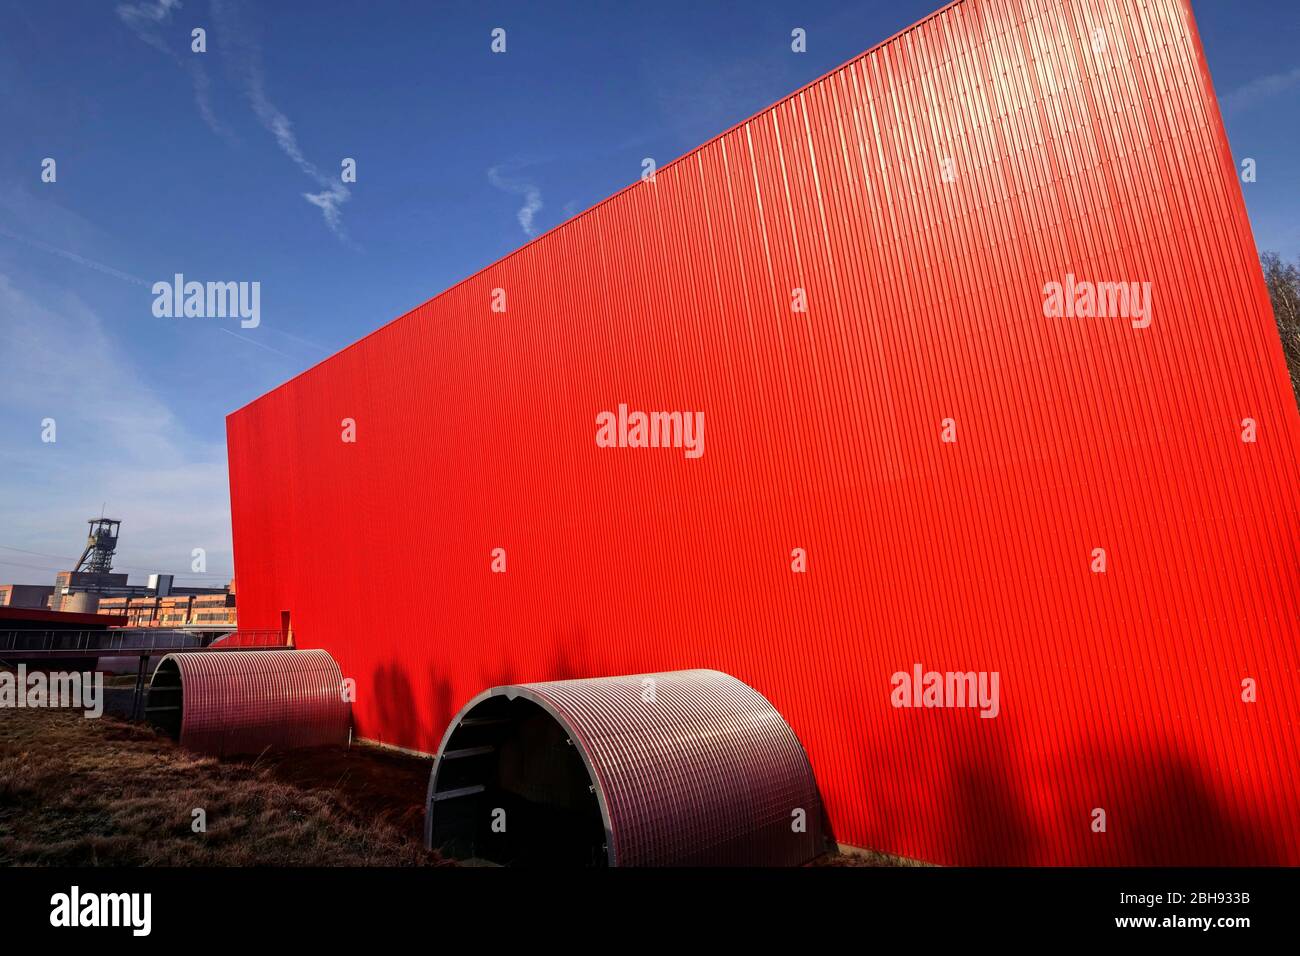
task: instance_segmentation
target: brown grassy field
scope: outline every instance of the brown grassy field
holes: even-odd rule
[[[286,752],[245,760],[220,760],[188,753],[146,726],[108,716],[88,721],[76,710],[0,710],[0,865],[135,866],[425,866],[451,863],[422,849],[422,821],[430,761],[372,747]],[[815,866],[891,866],[919,864],[880,852],[825,856]],[[192,831],[193,809],[206,811],[206,833]]]
[[[220,761],[189,754],[147,728],[108,717],[89,721],[76,712],[49,710],[7,710],[0,714],[0,865],[232,865],[435,865],[443,861],[420,846],[419,831],[428,762],[364,748],[280,755],[251,762]],[[206,811],[207,833],[192,832],[193,809]]]

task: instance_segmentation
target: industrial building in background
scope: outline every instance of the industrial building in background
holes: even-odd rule
[[[235,581],[224,587],[184,587],[175,585],[174,574],[157,573],[149,574],[145,585],[130,585],[128,573],[114,573],[113,565],[121,524],[120,520],[101,517],[89,519],[90,529],[84,549],[71,570],[57,572],[53,586],[9,584],[0,585],[0,607],[35,608],[80,615],[111,615],[120,618],[120,626],[135,628],[162,628],[199,632],[216,636],[234,631],[237,626]]]
[[[440,755],[429,795],[430,842],[480,840],[484,808],[512,806],[507,854],[527,844],[529,820],[564,821],[584,857],[618,859],[694,831],[726,834],[726,814],[754,811],[738,787],[725,808],[691,793],[700,778],[728,788],[728,752],[797,769],[802,744],[836,840],[944,864],[1300,864],[1300,753],[1293,725],[1300,708],[1300,421],[1202,46],[1188,0],[959,0],[423,304],[227,418],[235,557],[244,627],[281,628],[291,615],[299,647],[326,649],[357,688],[352,714],[357,737]],[[753,731],[775,724],[734,716],[737,740],[710,757],[691,749],[726,727],[726,694],[698,694],[684,675],[704,674],[778,714],[792,732],[759,751]],[[811,820],[821,808],[793,771],[761,810]],[[373,581],[405,581],[420,568],[421,601],[365,601]],[[611,749],[635,800],[610,787],[598,756]],[[650,416],[680,423],[673,441],[647,441]],[[538,775],[566,746],[575,756],[563,780]],[[681,422],[709,425],[688,444]]]

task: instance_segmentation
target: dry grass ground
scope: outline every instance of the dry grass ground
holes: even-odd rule
[[[111,718],[88,720],[75,711],[6,710],[0,713],[0,865],[234,865],[433,865],[442,861],[421,848],[418,832],[428,763],[363,748],[301,753],[251,762],[220,761],[190,754],[145,727]],[[193,809],[206,811],[207,833],[192,832]]]
[[[242,761],[221,760],[190,754],[146,726],[110,717],[88,720],[75,710],[0,710],[0,865],[145,866],[436,865],[447,862],[421,848],[422,827],[429,761],[373,747],[285,752]],[[908,866],[925,864],[869,850],[823,857],[814,866]],[[192,825],[194,808],[205,809],[207,833],[194,833]]]
[[[827,855],[813,862],[812,866],[845,867],[928,867],[934,865],[928,863],[875,850],[855,850],[848,852]]]

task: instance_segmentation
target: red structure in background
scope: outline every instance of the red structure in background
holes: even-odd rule
[[[357,683],[357,735],[432,753],[455,711],[490,685],[706,667],[731,673],[771,699],[808,749],[838,840],[947,864],[1300,864],[1296,730],[1300,424],[1204,57],[1187,0],[960,0],[461,283],[229,417],[228,433],[241,624],[274,629],[290,609],[299,646],[327,648]],[[705,454],[689,459],[680,448],[598,448],[595,416],[618,407],[704,412]],[[923,670],[999,674],[999,710],[893,707],[891,676]],[[1151,283],[1151,319],[1045,317],[1045,286],[1074,280]],[[403,602],[399,584],[416,572],[428,601]],[[792,571],[793,550],[805,549],[807,572]],[[355,443],[341,440],[343,419],[355,421]]]

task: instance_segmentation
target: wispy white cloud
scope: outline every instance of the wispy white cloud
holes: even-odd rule
[[[79,216],[46,199],[36,201],[20,188],[0,189],[0,233],[0,240],[9,240],[135,286],[151,289],[157,280],[170,281],[172,273],[147,279],[76,251],[68,246],[83,248],[107,247],[114,239]],[[264,322],[258,328],[256,337],[217,327],[221,331],[242,341],[296,363],[313,362],[335,350],[293,333],[276,323]],[[286,352],[260,340],[268,335],[282,341],[290,351]],[[60,245],[35,238],[31,232],[42,231],[59,239]],[[152,299],[152,292],[140,299],[142,308],[146,308]],[[4,252],[8,243],[0,242],[0,252]],[[16,275],[21,268],[11,267]]]
[[[226,138],[233,138],[233,134],[217,118],[211,104],[211,82],[199,55],[179,56],[169,44],[163,34],[165,27],[170,23],[173,12],[182,8],[181,0],[138,0],[138,2],[121,3],[116,8],[117,17],[141,40],[173,61],[189,75],[194,92],[195,102],[201,117],[212,131]]]
[[[222,327],[218,327],[218,331],[248,344],[273,353],[292,361],[294,357],[265,343],[258,341],[252,337],[237,333],[227,328]]]
[[[133,366],[132,355],[116,345],[100,316],[75,294],[35,291],[0,273],[0,353],[18,358],[7,364],[0,396],[0,545],[55,555],[66,553],[84,532],[82,520],[98,514],[102,504],[124,522],[120,565],[190,575],[191,551],[202,547],[207,553],[209,580],[219,585],[232,569],[225,448],[219,443],[193,438]],[[50,561],[9,556],[0,568],[0,579],[50,583],[53,574],[36,567],[24,569],[17,562],[40,565]],[[52,444],[41,441],[42,419],[55,419],[57,440]]]
[[[251,59],[245,66],[243,77],[245,89],[258,119],[273,136],[280,149],[310,178],[323,188],[319,193],[303,193],[303,198],[320,209],[329,228],[341,238],[346,238],[341,219],[341,205],[350,198],[350,192],[338,177],[328,177],[303,154],[294,131],[292,122],[268,97],[265,90],[264,75],[259,62]]]
[[[1289,71],[1271,74],[1259,77],[1237,88],[1221,98],[1221,106],[1225,113],[1233,113],[1243,111],[1260,105],[1270,98],[1288,93],[1300,87],[1300,66]]]
[[[534,222],[536,214],[543,208],[542,191],[532,182],[516,176],[503,173],[506,164],[500,164],[487,169],[487,176],[490,183],[496,188],[509,193],[523,196],[523,204],[517,212],[517,219],[523,232],[530,237],[538,235]]]
[[[342,182],[340,176],[328,176],[306,157],[298,141],[292,121],[268,96],[262,63],[262,50],[254,30],[243,22],[238,7],[223,0],[213,0],[212,6],[214,18],[221,32],[221,47],[259,122],[273,137],[280,150],[306,175],[320,187],[320,192],[305,192],[301,195],[306,201],[320,209],[327,225],[338,238],[347,241],[347,235],[343,227],[341,206],[350,199],[350,191]]]
[[[0,236],[20,242],[31,247],[133,284],[147,287],[152,285],[145,280],[69,250],[59,248],[34,238],[16,233],[0,226]]]
[[[687,145],[693,145],[713,137],[772,102],[785,90],[799,85],[791,71],[796,57],[773,55],[730,58],[720,62],[711,51],[684,46],[680,49],[658,51],[654,59],[643,64],[647,86],[660,111],[665,125]],[[629,180],[640,174],[639,167],[632,167]],[[628,147],[637,145],[635,138]]]
[[[337,176],[328,176],[306,157],[298,142],[292,121],[267,95],[261,48],[254,29],[242,20],[242,14],[237,4],[223,0],[211,0],[212,16],[222,36],[218,47],[230,66],[259,123],[270,132],[281,151],[318,186],[320,190],[301,193],[302,198],[320,210],[329,229],[342,240],[347,241],[341,207],[350,197],[350,191]],[[181,0],[136,0],[116,6],[117,15],[142,41],[167,56],[190,75],[199,112],[207,125],[221,136],[233,140],[233,135],[217,118],[212,107],[212,83],[199,55],[180,56],[174,51],[164,35],[174,13],[182,8]]]
[[[180,0],[156,0],[152,2],[121,3],[116,9],[117,15],[126,24],[145,42],[167,55],[175,56],[160,35],[159,28],[170,19],[172,12],[182,7]]]

